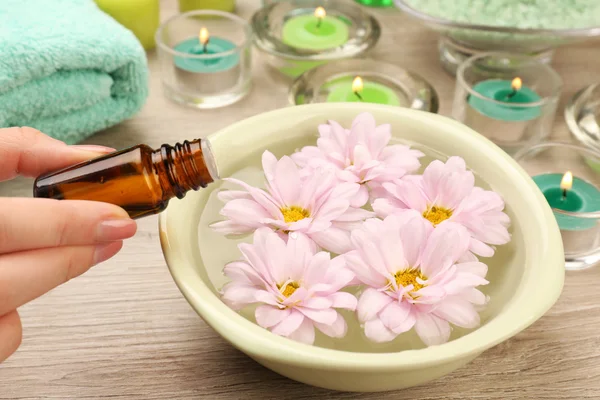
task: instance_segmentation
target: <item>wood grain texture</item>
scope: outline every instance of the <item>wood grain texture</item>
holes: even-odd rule
[[[510,340],[488,351],[466,367],[429,385],[386,394],[335,393],[299,384],[270,372],[228,345],[200,319],[186,302],[171,279],[160,250],[156,216],[139,220],[139,232],[115,258],[20,309],[24,327],[24,339],[20,350],[0,367],[0,399],[213,399],[218,400],[248,398],[277,399],[401,399],[442,400],[484,399],[503,400],[600,399],[600,292],[597,288],[600,281],[600,268],[567,275],[564,292],[555,307],[533,326]],[[143,111],[129,121],[94,136],[87,142],[121,148],[140,143],[156,146],[205,135],[244,118],[269,110],[287,106],[287,81],[265,69],[259,58],[255,56],[254,89],[246,99],[231,107],[209,111],[198,111],[180,107],[169,102],[162,96],[156,55],[150,52],[151,96]],[[418,72],[437,87],[441,100],[441,114],[449,115],[455,81],[442,70],[437,60],[436,36],[394,10],[374,11],[383,26],[383,38],[372,56]],[[565,81],[562,105],[556,120],[554,136],[568,137],[562,114],[565,101],[584,85],[600,80],[600,47],[597,42],[559,50],[553,64]],[[0,185],[0,196],[30,196],[32,181],[16,180]],[[238,0],[238,13],[247,18],[259,6],[259,0]],[[176,0],[162,3],[163,19],[176,12]]]

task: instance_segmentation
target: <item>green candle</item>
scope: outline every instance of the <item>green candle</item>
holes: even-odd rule
[[[572,212],[582,212],[580,213],[600,211],[600,189],[590,183],[578,178],[573,178],[569,171],[565,174],[543,174],[532,177],[533,179],[544,195],[552,208]],[[562,214],[555,212],[555,216],[561,230],[583,230],[592,228],[596,224],[596,220],[575,217]]]
[[[359,76],[353,79],[349,78],[343,78],[328,85],[329,93],[326,100],[328,102],[358,102],[373,103],[389,105],[400,106],[401,102],[394,90],[384,85],[373,82],[364,82]]]
[[[237,47],[234,43],[226,39],[217,37],[210,37],[208,30],[202,28],[198,38],[191,38],[177,44],[174,48],[176,51],[193,55],[217,55],[221,53],[231,53],[221,57],[191,58],[176,56],[174,61],[177,67],[187,71],[199,73],[212,73],[225,71],[236,67],[239,63],[239,54],[230,52]]]
[[[468,99],[468,104],[473,108],[482,114],[497,120],[508,121],[527,121],[541,116],[541,110],[539,106],[529,107],[523,107],[528,103],[534,103],[541,100],[540,96],[530,88],[521,85],[521,79],[517,78],[511,82],[511,81],[495,79],[483,81],[476,84],[472,89],[485,98],[470,95]]]
[[[393,6],[393,0],[354,0],[357,2],[363,5],[370,7],[389,7]]]
[[[154,36],[159,24],[159,0],[94,0],[100,9],[111,16],[122,25],[133,32],[144,48],[148,50],[155,47],[155,41]]]
[[[179,0],[179,6],[180,12],[185,12],[194,10],[203,9],[218,10],[226,12],[233,12],[235,8],[235,0]]]
[[[329,49],[344,45],[348,41],[349,35],[348,25],[340,19],[326,16],[325,8],[319,6],[315,11],[314,15],[303,15],[290,18],[284,24],[282,30],[282,40],[285,44],[298,49],[311,50],[316,51]]]

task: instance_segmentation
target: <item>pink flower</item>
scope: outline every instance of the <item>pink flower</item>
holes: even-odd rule
[[[334,169],[337,173],[337,178],[343,182],[360,183],[360,190],[352,200],[352,205],[358,207],[365,205],[369,198],[369,190],[372,198],[378,197],[382,190],[381,183],[390,182],[418,169],[420,165],[419,158],[424,154],[405,145],[388,145],[391,138],[391,129],[389,124],[376,126],[376,121],[370,113],[362,113],[355,118],[349,131],[334,121],[329,121],[329,125],[319,125],[320,136],[317,142],[317,146],[307,146],[290,157],[301,167],[308,166],[313,168],[321,166],[326,166]]]
[[[284,238],[291,232],[303,233],[324,249],[340,254],[350,250],[350,230],[356,228],[367,218],[374,216],[372,212],[350,206],[350,199],[355,196],[361,186],[355,183],[336,183],[333,173],[324,169],[317,169],[303,176],[290,157],[285,156],[278,160],[267,150],[263,155],[262,161],[266,179],[267,191],[262,190],[235,179],[227,179],[241,186],[246,190],[221,192],[218,197],[227,203],[220,212],[227,220],[213,224],[213,229],[225,234],[241,234],[250,233],[261,227],[267,227],[278,232]]]
[[[480,262],[457,262],[469,248],[469,235],[465,228],[455,223],[448,223],[435,229],[416,212],[410,211],[399,216],[391,215],[384,220],[370,219],[366,221],[363,228],[352,232],[352,242],[356,249],[345,255],[348,265],[360,281],[369,287],[363,292],[358,301],[357,314],[368,338],[376,342],[390,341],[400,334],[414,328],[424,343],[428,345],[442,344],[448,340],[451,332],[450,323],[465,328],[473,328],[479,325],[480,320],[476,307],[484,305],[488,299],[475,287],[489,283],[484,278],[487,272],[487,266]]]
[[[383,217],[404,212],[408,209],[416,210],[433,226],[441,226],[448,222],[454,222],[467,228],[471,237],[469,251],[484,257],[492,257],[495,251],[491,245],[501,245],[510,241],[510,235],[507,228],[511,222],[508,215],[503,212],[505,202],[497,193],[474,186],[474,174],[467,170],[464,160],[459,157],[450,157],[445,164],[440,161],[433,161],[425,170],[422,177],[407,176],[392,183],[382,184],[389,194],[385,197],[375,200],[372,206],[377,215]],[[473,260],[476,259],[470,252],[465,256]]]
[[[304,234],[292,233],[286,243],[282,238],[268,228],[261,228],[254,233],[254,244],[240,244],[239,248],[245,260],[229,263],[223,271],[231,281],[224,286],[222,292],[224,301],[234,309],[239,309],[249,304],[260,303],[255,312],[255,317],[258,324],[276,334],[309,344],[314,343],[315,327],[328,336],[339,338],[345,336],[347,329],[347,324],[336,308],[355,310],[357,301],[352,294],[340,291],[353,279],[354,275],[346,266],[343,257],[330,258],[330,254],[326,252],[315,253],[310,241]]]

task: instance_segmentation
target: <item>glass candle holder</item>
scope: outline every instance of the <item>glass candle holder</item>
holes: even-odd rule
[[[459,66],[452,114],[454,118],[485,136],[511,155],[525,146],[533,145],[550,135],[562,86],[562,81],[557,73],[549,66],[534,58],[506,53],[488,53],[472,57]]]
[[[238,16],[224,12],[207,10],[189,12],[175,16],[164,23],[156,33],[157,50],[161,66],[163,87],[167,97],[176,102],[197,108],[216,108],[231,104],[241,99],[249,92],[251,85],[251,54],[252,32],[249,24]]]
[[[600,172],[586,161],[590,158],[600,159],[600,152],[580,145],[556,142],[548,142],[523,149],[513,156],[532,177],[552,207],[562,234],[567,269],[582,269],[590,267],[600,262]]]
[[[565,109],[565,119],[574,139],[582,145],[594,149],[596,153],[600,153],[600,84],[596,83],[588,86],[576,93],[568,103]],[[588,156],[587,161],[590,166],[600,173],[600,158]]]
[[[394,65],[370,59],[353,59],[333,62],[307,71],[293,82],[289,92],[289,100],[292,105],[329,102],[354,102],[375,103],[410,108],[436,113],[439,108],[439,101],[437,93],[430,83],[418,75]]]
[[[310,69],[331,61],[351,58],[364,54],[376,44],[382,32],[379,23],[358,4],[345,0],[283,0],[267,5],[255,13],[251,22],[255,37],[255,44],[262,53],[261,57],[271,66],[286,76],[295,78]]]

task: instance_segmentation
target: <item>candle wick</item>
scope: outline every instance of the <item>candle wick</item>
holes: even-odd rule
[[[565,201],[567,196],[567,189],[563,189],[562,194],[562,201]]]
[[[363,101],[363,99],[361,95],[356,91],[354,93],[361,102]]]
[[[318,18],[318,23],[317,21],[316,27],[317,29],[320,28],[322,22],[322,18]]]
[[[207,48],[209,41],[208,39],[203,45],[203,53],[206,54],[207,52]]]
[[[513,89],[512,92],[507,95],[507,99],[511,99],[513,97],[517,94],[517,90],[515,89]]]

